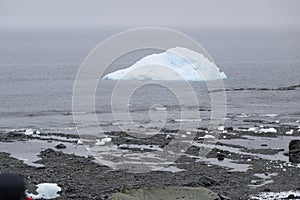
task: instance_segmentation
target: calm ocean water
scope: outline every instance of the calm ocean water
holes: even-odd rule
[[[72,112],[72,93],[75,77],[81,63],[90,50],[103,40],[117,31],[99,30],[82,31],[77,30],[61,31],[22,31],[18,30],[10,31],[0,31],[0,131],[6,131],[14,129],[27,129],[31,128],[49,132],[65,132],[76,133]],[[227,125],[242,126],[245,118],[263,119],[271,122],[277,120],[284,123],[292,123],[300,119],[300,88],[291,90],[281,89],[276,89],[300,84],[300,34],[294,32],[284,31],[278,32],[274,31],[254,32],[186,31],[186,33],[193,37],[205,47],[220,69],[226,73],[229,79],[224,80],[226,89],[235,91],[227,91]],[[131,98],[130,105],[133,120],[140,126],[146,126],[149,122],[149,108],[157,103],[167,108],[168,117],[166,126],[173,127],[177,126],[173,119],[180,119],[180,108],[173,94],[165,88],[153,85],[148,85],[136,91]],[[113,118],[110,107],[110,95],[114,85],[114,81],[105,81],[99,85],[96,97],[96,110],[99,121],[105,130],[115,130],[117,122]],[[204,123],[209,117],[209,96],[203,83],[192,83],[195,90],[200,100],[200,105]],[[136,52],[119,59],[111,66],[110,71],[127,67],[139,59],[153,51],[149,50],[142,52]],[[186,109],[200,109],[197,107],[187,107]],[[118,124],[126,127],[126,121]],[[78,126],[86,126],[86,124],[78,124]]]

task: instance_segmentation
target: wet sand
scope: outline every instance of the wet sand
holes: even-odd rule
[[[111,194],[125,189],[136,188],[143,186],[152,186],[156,187],[173,186],[206,187],[226,199],[260,199],[253,197],[265,192],[300,191],[300,165],[296,163],[290,163],[287,155],[289,142],[294,139],[300,139],[300,132],[298,126],[282,125],[275,125],[268,127],[261,127],[255,123],[256,129],[226,127],[219,139],[207,157],[199,160],[193,157],[199,152],[201,138],[205,133],[205,129],[200,129],[195,137],[196,145],[191,146],[185,153],[192,156],[180,156],[168,171],[155,171],[140,173],[132,173],[121,170],[114,170],[107,166],[102,165],[91,157],[83,145],[77,144],[79,137],[74,135],[47,133],[34,134],[28,136],[21,132],[0,133],[0,171],[12,171],[20,174],[27,180],[29,193],[34,193],[36,184],[47,182],[56,183],[62,188],[59,199],[104,199]],[[107,134],[112,138],[112,143],[120,148],[130,149],[136,152],[143,152],[147,150],[147,146],[140,149],[131,145],[149,145],[149,141],[140,141],[131,137],[125,133],[112,132]],[[155,144],[159,147],[168,141],[161,137],[152,137],[150,141],[152,148]],[[260,129],[276,128],[277,133],[259,132]],[[59,144],[64,144],[66,148],[60,149],[54,148]],[[163,134],[169,134],[169,130],[164,130]],[[287,134],[290,130],[294,130],[293,134]],[[176,171],[171,169],[181,169]]]

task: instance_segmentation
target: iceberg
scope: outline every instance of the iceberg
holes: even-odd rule
[[[103,79],[110,80],[164,80],[168,81],[173,80],[200,81],[206,81],[222,79],[226,79],[227,77],[225,73],[220,71],[218,67],[211,61],[202,54],[199,53],[186,48],[178,47],[177,47],[166,50],[164,53],[152,54],[144,57],[131,66],[127,68],[115,71],[104,76]]]

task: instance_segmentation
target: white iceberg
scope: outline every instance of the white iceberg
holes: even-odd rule
[[[28,194],[26,195],[34,199],[53,199],[59,197],[60,195],[56,194],[61,191],[61,189],[57,184],[53,183],[41,183],[43,184],[38,184],[37,187],[38,187],[36,191],[38,193],[37,195],[33,194]]]
[[[103,77],[103,79],[114,80],[175,80],[198,81],[205,81],[222,79],[226,79],[227,77],[225,73],[220,71],[218,67],[211,61],[202,54],[185,48],[177,47],[176,48],[172,48],[162,53],[149,55],[141,59],[131,66],[127,68],[110,73]]]

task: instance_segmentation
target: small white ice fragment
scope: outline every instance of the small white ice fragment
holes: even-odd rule
[[[292,130],[286,132],[287,135],[292,135],[294,131],[295,130],[290,129]]]
[[[158,111],[163,111],[168,109],[165,107],[154,107],[154,109]]]
[[[77,143],[78,145],[82,145],[84,143],[80,140],[78,140]]]
[[[274,128],[263,128],[258,131],[261,133],[277,133],[277,130]]]
[[[31,129],[27,129],[24,134],[28,136],[33,135],[34,131]]]
[[[218,129],[220,131],[224,131],[224,126],[219,126]]]
[[[37,185],[37,189],[36,192],[38,193],[37,195],[33,194],[26,194],[30,197],[34,199],[53,199],[59,197],[60,195],[56,194],[61,191],[61,188],[55,183],[42,183]]]
[[[214,140],[215,138],[215,136],[211,135],[206,135],[202,137],[197,138],[200,139]]]
[[[100,140],[98,138],[96,141],[95,146],[100,146],[104,145],[108,142],[111,142],[112,138],[104,138]]]
[[[254,127],[250,127],[249,129],[248,127],[248,131],[254,132],[258,129]]]

